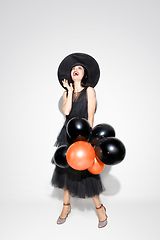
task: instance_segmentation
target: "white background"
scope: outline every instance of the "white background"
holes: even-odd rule
[[[116,132],[116,136],[124,143],[127,152],[124,161],[118,165],[110,167],[106,166],[102,174],[102,179],[106,189],[102,196],[102,200],[111,202],[126,201],[159,201],[160,195],[160,171],[159,124],[160,120],[159,103],[160,49],[159,45],[160,39],[160,22],[159,18],[160,4],[158,0],[140,0],[130,1],[124,0],[100,1],[90,0],[73,1],[55,0],[21,0],[1,0],[0,5],[0,107],[0,194],[2,210],[6,206],[12,208],[10,204],[13,200],[17,206],[24,201],[41,200],[45,199],[47,205],[48,200],[51,206],[48,214],[60,205],[56,216],[51,215],[53,222],[59,213],[63,194],[51,188],[50,181],[54,167],[50,162],[55,150],[54,143],[64,121],[60,107],[63,90],[57,79],[57,70],[62,59],[71,53],[78,52],[86,53],[94,57],[99,64],[101,72],[100,80],[95,88],[98,104],[94,125],[101,123],[107,123],[113,126]],[[8,239],[8,235],[4,232],[3,239]],[[8,214],[4,211],[7,225]],[[22,203],[20,208],[24,209]],[[111,232],[110,239],[113,237]]]

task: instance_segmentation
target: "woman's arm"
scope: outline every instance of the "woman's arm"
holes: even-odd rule
[[[72,97],[73,89],[72,84],[68,85],[68,81],[66,80],[63,81],[63,86],[67,88],[68,92],[68,96],[67,93],[67,92],[66,90],[63,94],[63,105],[62,110],[65,115],[69,115],[70,112],[72,107]]]
[[[92,128],[94,120],[94,115],[96,107],[96,97],[94,89],[92,87],[88,87],[87,89],[88,105],[88,121],[90,124]]]

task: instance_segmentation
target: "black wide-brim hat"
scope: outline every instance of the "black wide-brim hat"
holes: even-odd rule
[[[72,82],[71,75],[71,70],[73,66],[80,65],[87,69],[87,80],[86,85],[94,88],[98,82],[100,75],[100,71],[99,66],[97,62],[94,58],[87,54],[81,53],[73,53],[64,58],[60,64],[58,70],[58,77],[59,81],[63,88],[62,80],[67,79],[69,84]]]

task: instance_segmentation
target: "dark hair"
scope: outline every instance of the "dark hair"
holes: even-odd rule
[[[84,69],[84,75],[81,81],[81,85],[82,87],[86,87],[87,85],[88,73],[86,68],[82,66]]]

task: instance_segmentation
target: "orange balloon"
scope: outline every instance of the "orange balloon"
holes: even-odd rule
[[[83,141],[78,141],[74,143],[68,148],[66,155],[66,158],[68,163],[73,169],[78,170],[85,170],[90,167],[93,163],[95,158],[95,151],[91,144],[87,142]]]
[[[93,174],[99,174],[103,171],[105,164],[102,162],[96,157],[93,164],[88,168],[88,171]]]

